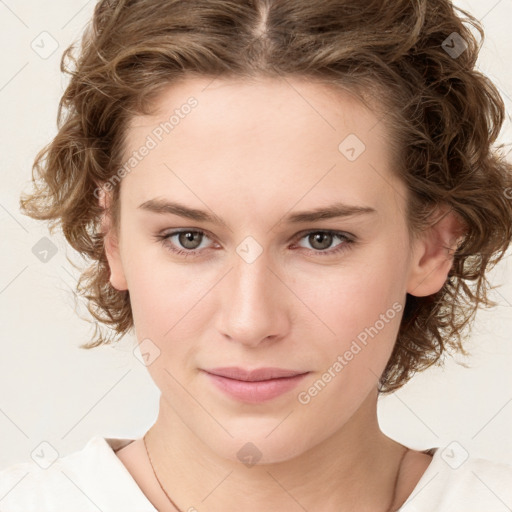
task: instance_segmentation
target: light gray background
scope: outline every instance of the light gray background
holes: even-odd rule
[[[26,460],[42,441],[48,441],[61,456],[81,448],[93,434],[108,437],[139,437],[151,426],[157,415],[159,392],[146,370],[132,352],[136,344],[134,337],[125,337],[119,345],[86,351],[77,347],[93,334],[93,326],[76,315],[88,316],[84,302],[75,301],[73,291],[78,274],[66,259],[66,253],[76,261],[81,261],[60,234],[49,235],[46,225],[22,215],[18,209],[19,193],[28,187],[35,154],[55,135],[57,106],[68,79],[59,72],[60,57],[64,49],[81,34],[93,11],[95,0],[34,0],[28,1],[0,0],[0,41],[2,46],[0,80],[2,182],[0,188],[0,225],[2,250],[0,254],[0,332],[2,353],[0,359],[0,468]],[[512,463],[512,342],[512,267],[509,256],[492,273],[491,281],[500,287],[490,295],[500,304],[494,310],[480,312],[467,346],[473,355],[464,361],[472,367],[468,370],[449,359],[443,369],[435,368],[417,376],[404,388],[380,401],[379,413],[382,429],[393,438],[416,449],[447,445],[455,440],[472,456]],[[483,20],[486,38],[479,62],[479,68],[495,80],[507,104],[508,116],[500,141],[509,144],[512,140],[512,59],[512,0],[470,0],[455,2]],[[45,235],[58,247],[58,253],[45,264],[32,253],[33,246]],[[50,38],[39,35],[46,30],[60,45],[50,57],[42,58],[30,45],[49,48]]]

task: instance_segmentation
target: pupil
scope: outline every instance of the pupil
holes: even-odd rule
[[[320,248],[324,249],[328,247],[329,247],[330,243],[325,244],[321,244],[323,240],[325,243],[325,238],[329,243],[330,241],[331,235],[327,233],[318,233],[312,236],[315,238],[313,238],[314,242],[312,245],[314,246],[314,244],[318,241],[322,247],[316,247],[320,249]]]
[[[189,249],[193,249],[196,247],[189,247],[187,244],[191,243],[193,246],[194,242],[194,238],[195,239],[200,236],[200,233],[196,232],[185,232],[181,233],[181,236],[184,236],[185,240],[184,241],[180,240],[180,243],[185,247]]]

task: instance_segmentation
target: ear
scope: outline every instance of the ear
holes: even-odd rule
[[[433,215],[434,223],[419,236],[414,242],[413,258],[410,264],[410,271],[407,284],[407,293],[418,297],[431,295],[437,292],[443,287],[453,263],[453,257],[461,238],[465,233],[465,225],[458,215],[449,207],[444,205],[437,208]]]
[[[106,193],[104,189],[100,188],[100,192],[99,203],[104,210],[101,223],[101,230],[104,235],[104,244],[105,252],[111,272],[110,278],[110,282],[113,287],[119,291],[123,291],[128,289],[127,283],[120,255],[119,244],[119,239],[112,225],[112,220],[109,211],[111,203],[111,195]]]

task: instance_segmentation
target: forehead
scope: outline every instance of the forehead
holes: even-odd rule
[[[308,198],[314,201],[329,197],[336,191],[350,204],[350,195],[363,201],[388,202],[386,187],[399,193],[401,186],[391,174],[391,153],[387,131],[377,114],[362,104],[354,94],[308,80],[288,77],[284,78],[248,80],[193,78],[173,84],[163,91],[155,102],[155,114],[150,116],[138,116],[131,119],[126,137],[126,157],[152,140],[151,149],[125,179],[138,199],[149,199],[149,195],[175,188],[177,177],[182,175],[193,192],[210,190],[228,193],[236,188],[239,196],[253,202],[256,194],[264,194],[269,200],[279,195],[286,202],[300,199],[309,187]]]
[[[357,130],[362,138],[368,130],[374,130],[373,136],[385,136],[385,127],[379,120],[375,112],[364,106],[356,95],[348,90],[324,84],[301,77],[288,77],[239,79],[195,77],[181,80],[168,86],[153,101],[154,115],[132,117],[128,126],[128,143],[145,132],[152,125],[168,122],[175,113],[171,128],[175,141],[181,137],[191,140],[209,133],[228,133],[246,141],[247,136],[265,133],[272,135],[281,134],[284,140],[286,135],[301,132],[310,137],[317,131],[324,137],[328,131],[342,135],[343,128]],[[193,100],[196,104],[192,109],[187,106]]]

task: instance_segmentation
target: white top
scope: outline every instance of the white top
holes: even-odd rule
[[[157,512],[114,452],[129,443],[131,439],[95,437],[91,438],[81,450],[57,459],[45,469],[33,461],[19,463],[0,471],[0,512]],[[476,458],[467,458],[467,454],[458,443],[454,442],[445,448],[433,448],[428,451],[433,455],[432,461],[404,505],[400,508],[400,512],[504,512],[512,509],[512,465]]]

